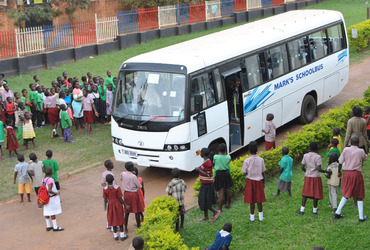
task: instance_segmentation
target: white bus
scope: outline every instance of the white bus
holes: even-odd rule
[[[115,94],[111,129],[115,159],[119,161],[131,161],[141,166],[169,168],[177,167],[182,170],[191,171],[203,162],[198,154],[203,147],[208,147],[215,151],[220,143],[225,143],[232,152],[263,136],[263,130],[267,113],[274,113],[274,123],[279,127],[298,117],[304,123],[310,123],[314,118],[317,106],[338,94],[348,82],[349,63],[348,44],[343,16],[340,12],[323,10],[299,10],[285,13],[191,40],[131,58],[122,64],[119,74],[119,81]]]

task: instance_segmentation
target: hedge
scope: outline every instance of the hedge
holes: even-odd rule
[[[282,146],[272,150],[260,152],[259,156],[265,160],[266,169],[265,176],[270,177],[276,175],[279,171],[278,163],[282,157],[282,153],[281,150],[283,146],[287,146],[290,150],[289,155],[296,161],[300,161],[304,154],[308,152],[308,146],[311,141],[315,141],[319,143],[320,148],[326,148],[332,137],[332,131],[333,127],[337,127],[344,133],[347,125],[347,121],[352,117],[352,109],[356,104],[362,107],[370,105],[370,86],[364,93],[364,99],[360,100],[356,99],[351,99],[340,107],[333,108],[326,114],[322,114],[320,120],[312,124],[304,125],[301,130],[293,133],[287,133],[285,141],[282,141]],[[245,177],[241,171],[244,160],[250,156],[247,155],[234,160],[230,163],[231,171],[231,175],[234,182],[234,185],[231,190],[232,194],[235,194],[244,188],[245,182]],[[199,177],[193,187],[194,191],[199,191],[201,183],[200,185]]]
[[[353,25],[348,28],[348,37],[350,46],[356,51],[360,51],[370,45],[370,20],[367,20],[360,23]],[[352,28],[357,29],[358,38],[352,38]]]
[[[170,249],[168,250],[176,249],[185,250],[190,249],[183,242],[180,234],[175,231],[175,223],[177,219],[178,209],[178,205],[177,201],[173,198],[169,196],[162,196],[154,199],[151,203],[145,210],[146,215],[145,220],[142,224],[140,228],[137,228],[136,235],[140,236],[144,239],[145,243],[145,249]]]

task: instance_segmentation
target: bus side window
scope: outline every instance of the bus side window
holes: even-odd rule
[[[220,73],[218,69],[214,69],[216,70],[213,70],[214,80],[216,91],[217,96],[217,100],[218,102],[222,102],[226,99],[225,96],[224,90],[222,82]]]
[[[342,32],[342,28],[340,24],[336,25],[327,29],[329,42],[329,47],[330,53],[334,53],[344,48],[345,48],[344,43],[343,35]]]
[[[319,31],[309,35],[309,38],[312,55],[312,61],[317,60],[323,58],[326,54],[327,50],[327,46],[325,44],[323,38],[323,34],[326,38],[325,32],[321,31]]]
[[[194,102],[194,96],[197,95],[201,95],[203,99],[203,109],[207,107],[206,95],[203,83],[203,75],[200,75],[193,77],[191,83],[191,113],[192,115],[195,111]]]
[[[215,94],[214,83],[212,75],[212,74],[211,70],[210,72],[203,74],[204,86],[206,94],[207,104],[207,106],[211,106],[215,104],[216,103],[215,98]]]
[[[277,78],[278,77],[289,71],[288,61],[287,57],[287,53],[285,43],[284,45],[278,46],[274,48],[268,49],[265,54],[266,56],[267,66],[267,70],[269,79]]]
[[[294,70],[298,68],[303,66],[308,63],[308,50],[306,46],[305,45],[305,38],[299,38],[301,39],[297,39],[290,42],[288,42],[288,47],[290,58],[291,65],[291,69]]]
[[[249,89],[251,89],[263,83],[262,78],[262,70],[265,71],[265,70],[264,66],[262,69],[261,65],[265,65],[260,63],[260,56],[261,55],[257,54],[256,55],[250,56],[244,59],[242,65],[246,67],[246,72],[242,75],[246,74],[246,79],[244,79],[243,78],[243,82],[247,80],[248,86],[245,85],[243,90],[245,91]],[[244,73],[244,68],[243,71]]]

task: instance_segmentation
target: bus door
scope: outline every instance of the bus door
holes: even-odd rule
[[[242,95],[241,81],[240,79],[241,67],[237,67],[222,73],[226,89],[226,96],[228,104],[229,127],[230,143],[230,152],[234,151],[242,146],[243,146],[244,130],[243,102]]]

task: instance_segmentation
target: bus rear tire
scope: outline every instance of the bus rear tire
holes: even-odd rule
[[[302,104],[301,110],[301,114],[299,118],[300,122],[304,124],[308,124],[312,122],[314,119],[316,115],[316,111],[317,107],[315,99],[312,95],[308,95],[304,97]]]

